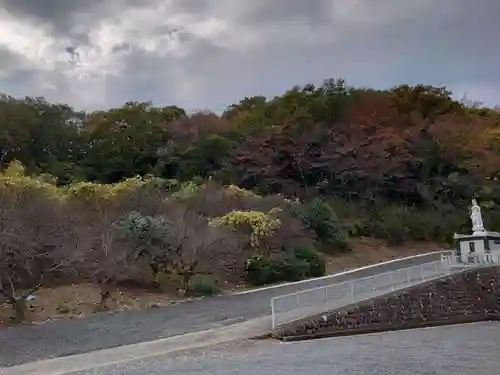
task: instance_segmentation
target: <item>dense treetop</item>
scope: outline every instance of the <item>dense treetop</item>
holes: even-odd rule
[[[328,79],[320,86],[308,85],[293,88],[282,95],[269,99],[262,96],[247,97],[227,108],[221,116],[208,112],[189,114],[177,106],[158,107],[148,103],[129,102],[118,108],[90,113],[79,112],[64,104],[52,104],[41,98],[18,99],[5,95],[0,96],[0,162],[2,167],[17,159],[33,174],[51,174],[62,185],[75,181],[117,182],[127,177],[149,174],[182,181],[208,177],[264,193],[280,192],[287,196],[306,198],[319,194],[336,196],[367,203],[391,200],[430,207],[470,199],[473,195],[490,204],[498,203],[498,186],[496,179],[500,171],[500,110],[468,105],[452,99],[450,92],[444,88],[421,85],[411,86],[403,85],[387,90],[360,89],[347,86],[343,80]]]

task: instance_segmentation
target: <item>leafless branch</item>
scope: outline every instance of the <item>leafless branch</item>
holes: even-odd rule
[[[45,276],[51,277],[56,272],[65,272],[71,270],[71,266],[79,260],[79,247],[83,243],[71,214],[59,201],[48,197],[39,189],[30,187],[3,191],[0,195],[0,293],[8,298],[9,302],[14,306],[16,313],[23,315],[22,307],[27,297],[41,288],[45,280]]]
[[[171,246],[171,265],[174,271],[183,278],[183,289],[187,292],[192,276],[200,274],[213,274],[219,272],[224,272],[228,269],[237,267],[238,263],[245,263],[239,256],[241,243],[238,234],[232,231],[210,226],[206,218],[179,204],[168,205],[167,213],[169,226],[167,231],[168,241]]]

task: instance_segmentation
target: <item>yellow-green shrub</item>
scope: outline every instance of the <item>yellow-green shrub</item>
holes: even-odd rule
[[[26,176],[24,166],[16,160],[11,162],[8,166],[0,175],[0,188],[4,194],[18,194],[22,192],[35,191],[49,198],[61,198],[62,194],[55,184],[50,182],[51,179],[46,176],[40,177],[42,178]]]
[[[147,178],[136,177],[127,179],[115,184],[104,184],[89,182],[82,182],[76,183],[64,188],[66,203],[70,205],[81,215],[93,217],[93,215],[97,215],[93,220],[104,220],[107,222],[112,221],[116,216],[131,210],[137,210],[140,206],[136,196],[141,190],[146,188],[151,181]],[[153,194],[148,192],[141,192],[146,195]],[[158,203],[162,202],[160,197]]]
[[[250,230],[250,243],[252,247],[259,248],[262,239],[273,234],[275,230],[279,228],[281,221],[277,216],[281,209],[272,209],[267,213],[256,211],[233,211],[226,214],[221,217],[210,220],[210,224],[216,226],[224,226],[236,230],[241,229]]]
[[[238,185],[232,185],[232,184],[224,188],[224,192],[230,196],[241,197],[246,198],[244,197],[255,198],[260,198],[262,197],[249,190],[243,189],[237,186]]]
[[[139,189],[149,183],[148,178],[135,177],[126,179],[118,183],[112,184],[103,184],[91,182],[79,182],[69,186],[66,190],[68,197],[72,198],[81,199],[88,202],[103,200],[112,201],[119,198],[132,191]]]

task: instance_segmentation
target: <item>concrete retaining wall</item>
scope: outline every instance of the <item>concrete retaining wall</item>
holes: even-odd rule
[[[423,284],[417,285],[404,290],[378,297],[349,306],[305,318],[279,326],[272,333],[273,337],[284,340],[297,340],[394,330],[489,320],[500,320],[500,266],[495,266],[467,271]]]

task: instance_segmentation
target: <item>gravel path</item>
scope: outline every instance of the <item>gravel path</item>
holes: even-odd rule
[[[290,343],[279,343],[267,341],[261,341],[227,345],[157,358],[153,358],[70,374],[72,375],[161,375],[165,374],[200,375],[227,375],[231,374],[250,375],[355,375],[497,375],[500,364],[500,322],[430,328],[386,333]]]
[[[111,314],[102,313],[83,319],[60,321],[33,326],[11,328],[0,331],[0,367],[12,366],[37,360],[88,352],[95,350],[148,341],[240,322],[270,314],[270,297],[329,284],[334,280],[327,279],[286,286],[240,295],[215,297],[162,308],[157,308],[141,311],[130,311]],[[368,276],[392,270],[437,260],[438,255],[430,255],[380,266],[337,277],[334,282],[339,282]]]

